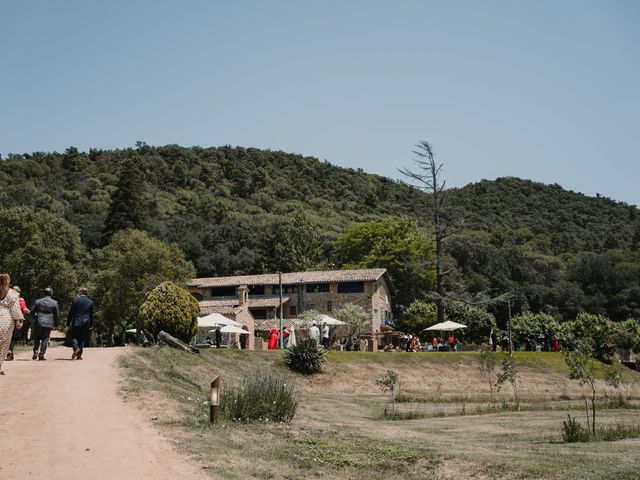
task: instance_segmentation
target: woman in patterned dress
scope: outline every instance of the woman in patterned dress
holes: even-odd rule
[[[19,294],[10,288],[10,276],[7,274],[0,274],[0,374],[4,374],[1,369],[3,360],[6,358],[14,328],[22,328],[23,317],[19,303]]]

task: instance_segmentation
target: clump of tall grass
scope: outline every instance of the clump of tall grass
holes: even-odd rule
[[[591,436],[589,430],[579,423],[577,419],[568,414],[568,420],[562,422],[562,437],[564,441],[568,443],[583,442],[588,442]]]
[[[632,438],[640,438],[640,425],[634,424],[623,424],[619,423],[612,425],[598,428],[596,436],[592,434],[589,430],[579,423],[576,418],[569,415],[567,421],[563,421],[562,430],[562,436],[564,441],[568,443],[596,441],[614,441]]]
[[[298,402],[298,394],[294,382],[282,373],[267,371],[258,371],[244,376],[238,386],[224,389],[221,394],[220,407],[221,413],[232,421],[250,422],[254,421],[271,422],[290,422],[295,414]]]

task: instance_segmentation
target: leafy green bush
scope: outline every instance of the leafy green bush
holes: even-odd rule
[[[488,341],[491,330],[496,328],[496,321],[494,316],[482,309],[464,304],[464,303],[455,301],[445,303],[445,319],[466,325],[466,328],[456,332],[457,337],[461,340],[467,343],[476,343],[480,344]]]
[[[571,417],[571,415],[568,415],[568,421],[563,421],[562,428],[562,437],[564,441],[568,443],[583,442],[588,442],[590,439],[590,434],[587,428],[583,427],[577,420],[575,417]]]
[[[466,325],[467,328],[457,331],[455,336],[468,343],[482,343],[487,341],[491,330],[496,328],[496,321],[493,315],[481,309],[455,301],[445,302],[445,319]],[[402,323],[402,330],[424,336],[424,329],[437,322],[437,308],[435,304],[416,299],[404,312]]]
[[[559,337],[566,349],[581,352],[601,360],[606,360],[610,358],[614,351],[615,347],[613,343],[614,331],[614,323],[605,317],[600,315],[581,313],[573,322],[566,322],[561,325]]]
[[[171,282],[164,282],[151,291],[140,309],[140,317],[141,327],[156,336],[162,330],[188,343],[197,330],[199,309],[197,300],[185,289]]]
[[[526,344],[527,339],[530,334],[541,335],[545,335],[549,338],[558,334],[560,328],[558,323],[553,316],[547,314],[541,313],[524,312],[512,318],[512,329],[513,339],[517,344],[522,345]]]
[[[310,342],[302,341],[296,345],[287,349],[285,361],[288,367],[293,371],[307,375],[318,373],[322,371],[322,364],[326,359],[326,349],[320,348],[315,344]]]
[[[240,386],[222,390],[220,408],[223,415],[234,421],[253,421],[290,422],[294,417],[297,407],[297,393],[294,383],[284,375],[277,372],[264,371],[249,374],[242,378]]]

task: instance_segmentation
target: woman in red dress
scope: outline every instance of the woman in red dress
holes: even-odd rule
[[[279,332],[278,329],[274,328],[270,330],[270,337],[268,347],[268,349],[277,349],[277,345]]]

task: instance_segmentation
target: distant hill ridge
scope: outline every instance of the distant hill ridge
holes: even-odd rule
[[[314,158],[277,151],[237,147],[188,148],[172,145],[153,147],[139,143],[137,148],[80,152],[71,147],[64,152],[13,155],[0,163],[0,199],[4,205],[26,205],[54,211],[81,228],[84,242],[91,247],[96,246],[109,203],[109,195],[115,187],[120,164],[124,159],[135,155],[142,159],[146,167],[148,195],[159,225],[150,229],[161,237],[172,237],[166,226],[191,213],[206,222],[213,213],[219,221],[226,215],[238,216],[251,215],[262,216],[268,225],[295,209],[305,209],[326,231],[327,237],[333,237],[354,221],[375,219],[387,215],[402,215],[417,219],[423,224],[429,220],[426,195],[404,183],[362,171],[335,166]],[[503,177],[494,181],[484,180],[448,191],[449,202],[459,217],[464,217],[467,228],[484,230],[529,228],[534,234],[570,232],[587,243],[611,230],[637,221],[638,208],[603,197],[592,197],[566,190],[557,184],[549,185],[512,177]]]
[[[315,249],[313,269],[326,269],[334,266],[333,241],[355,222],[403,216],[413,219],[430,232],[429,195],[402,182],[294,154],[277,151],[227,146],[206,148],[168,145],[157,148],[139,142],[135,148],[81,152],[71,146],[64,152],[13,155],[0,162],[0,202],[4,207],[21,206],[47,210],[77,226],[86,249],[100,248],[106,218],[124,165],[134,165],[143,180],[135,184],[138,211],[145,220],[143,228],[162,240],[178,244],[196,267],[198,277],[267,273],[288,268],[274,262],[274,246],[282,243],[282,234],[303,235],[304,248]],[[508,177],[482,181],[447,191],[448,218],[457,221],[464,218],[463,228],[447,240],[448,265],[455,267],[448,287],[465,295],[476,295],[486,292],[512,292],[514,313],[525,310],[556,312],[562,318],[573,318],[581,311],[604,313],[615,319],[640,318],[640,217],[637,207],[602,197],[592,197],[524,179]],[[505,305],[491,307],[500,320],[507,317]]]

